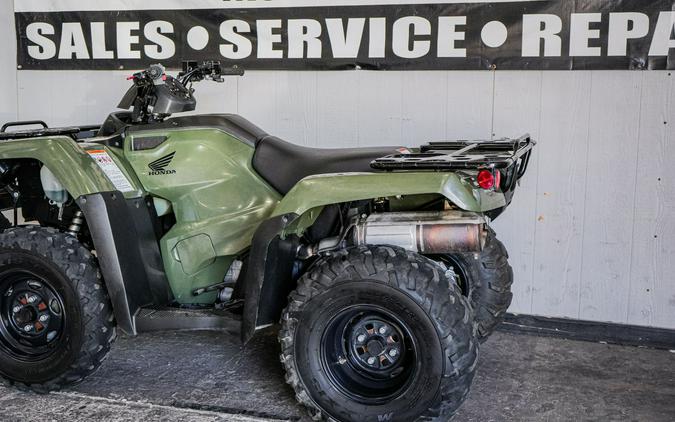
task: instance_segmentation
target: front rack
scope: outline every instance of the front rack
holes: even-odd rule
[[[392,171],[399,170],[424,170],[445,171],[492,168],[497,169],[506,169],[520,163],[516,173],[519,179],[525,174],[535,142],[528,134],[516,139],[504,139],[493,141],[454,141],[432,142],[422,146],[418,152],[394,154],[374,160],[371,164],[372,169]]]
[[[47,124],[42,121],[35,120],[29,121],[10,122],[5,124],[0,129],[0,140],[10,140],[42,137],[57,136],[71,136],[74,140],[85,139],[94,136],[101,126],[81,126],[53,128],[49,128]],[[7,129],[11,127],[32,126],[39,125],[42,127],[35,129],[21,130],[8,132]]]

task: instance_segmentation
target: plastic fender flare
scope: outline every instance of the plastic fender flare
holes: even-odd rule
[[[39,161],[50,170],[73,198],[95,193],[114,191],[115,187],[82,146],[77,144],[73,139],[62,136],[47,138],[35,138],[3,141],[0,151],[0,160],[25,159],[33,159]],[[132,196],[142,196],[142,191],[137,187],[137,191],[126,193]],[[102,145],[90,144],[100,150],[109,150]],[[116,161],[121,170],[130,178],[120,162]],[[133,178],[129,180],[134,185],[137,185]]]
[[[244,312],[242,324],[242,341],[247,342],[261,329],[277,322],[286,303],[287,294],[292,290],[292,264],[296,257],[298,225],[311,224],[311,219],[301,222],[300,218],[312,210],[318,210],[325,205],[390,196],[436,193],[441,194],[457,206],[468,211],[483,212],[505,206],[506,202],[503,194],[474,187],[454,173],[411,172],[407,173],[352,173],[311,176],[302,180],[280,201],[271,217],[260,225],[253,238],[244,284]]]
[[[447,172],[409,172],[381,173],[351,173],[318,175],[308,177],[300,181],[280,202],[273,213],[273,217],[292,213],[300,216],[312,208],[333,204],[391,196],[437,193],[442,195],[462,210],[477,212],[484,212],[506,206],[505,196],[500,192],[484,190],[473,186],[455,173]]]
[[[145,198],[125,199],[120,191],[113,191],[82,196],[77,199],[77,203],[84,214],[94,245],[103,280],[113,307],[113,311],[118,327],[127,334],[132,336],[137,334],[135,317],[141,307],[152,304],[161,306],[169,303],[172,298],[168,285],[158,244],[152,221],[154,209],[153,203]]]
[[[292,288],[292,270],[297,248],[297,237],[281,240],[280,233],[297,219],[298,215],[292,213],[274,217],[267,220],[260,225],[253,237],[250,254],[244,281],[244,307],[241,336],[244,343],[248,342],[254,336],[257,331],[278,321],[281,312],[286,303],[286,298]]]

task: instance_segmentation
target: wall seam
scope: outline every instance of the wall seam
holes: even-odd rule
[[[581,236],[582,234],[581,244],[582,254],[581,252],[580,267],[579,284],[577,306],[577,319],[581,318],[581,300],[584,281],[584,266],[585,254],[584,254],[586,230],[585,229],[587,206],[588,184],[588,172],[590,157],[590,145],[591,141],[590,137],[592,124],[593,98],[593,82],[595,71],[590,71],[589,103],[588,118],[588,123],[586,139],[586,159],[584,179],[584,189],[582,219],[583,217]]]
[[[15,12],[15,1],[17,0],[12,0],[11,4],[12,8],[11,8],[10,12],[14,21],[14,42],[16,49],[14,57],[14,65],[15,87],[15,111],[16,121],[20,120],[19,115],[19,81],[18,58],[17,60],[18,52],[18,41],[16,27]]]
[[[640,88],[637,130],[637,141],[635,163],[635,174],[633,196],[633,211],[631,219],[632,223],[629,258],[628,283],[628,292],[626,302],[625,322],[628,323],[630,314],[631,296],[631,279],[633,267],[633,257],[635,245],[634,243],[635,239],[636,221],[635,223],[637,204],[638,168],[640,157],[642,122],[643,96],[645,83],[646,73],[642,72],[640,80]],[[650,324],[651,322],[651,315],[650,317]]]
[[[492,93],[491,116],[490,140],[494,142],[495,132],[495,109],[496,87],[496,68],[492,68]]]
[[[537,157],[537,180],[535,186],[535,197],[534,224],[532,243],[531,283],[530,298],[530,313],[532,313],[534,309],[533,305],[536,279],[535,281],[535,271],[537,251],[537,232],[539,224],[537,217],[539,209],[539,204],[540,170],[540,166],[541,160],[538,154]],[[539,104],[538,126],[537,131],[537,136],[540,136],[542,131],[543,101],[543,83],[544,75],[543,71],[540,71],[539,86],[540,93]]]

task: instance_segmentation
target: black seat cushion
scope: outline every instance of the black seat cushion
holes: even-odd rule
[[[258,174],[280,193],[286,195],[299,181],[308,176],[321,174],[351,172],[374,172],[370,165],[373,160],[395,153],[399,147],[383,147],[336,149],[320,149],[304,147],[289,143],[273,136],[267,136],[257,141],[253,162],[253,167]]]

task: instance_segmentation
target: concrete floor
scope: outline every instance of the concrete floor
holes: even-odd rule
[[[0,421],[52,420],[73,422],[95,420],[137,421],[214,421],[307,420],[284,381],[278,358],[278,348],[273,334],[265,335],[245,347],[240,346],[237,336],[219,332],[170,332],[140,335],[137,339],[119,338],[109,358],[98,372],[80,385],[65,392],[42,396],[0,387]],[[516,334],[497,333],[482,347],[480,367],[469,398],[453,421],[627,421],[675,421],[675,352],[581,342]]]

